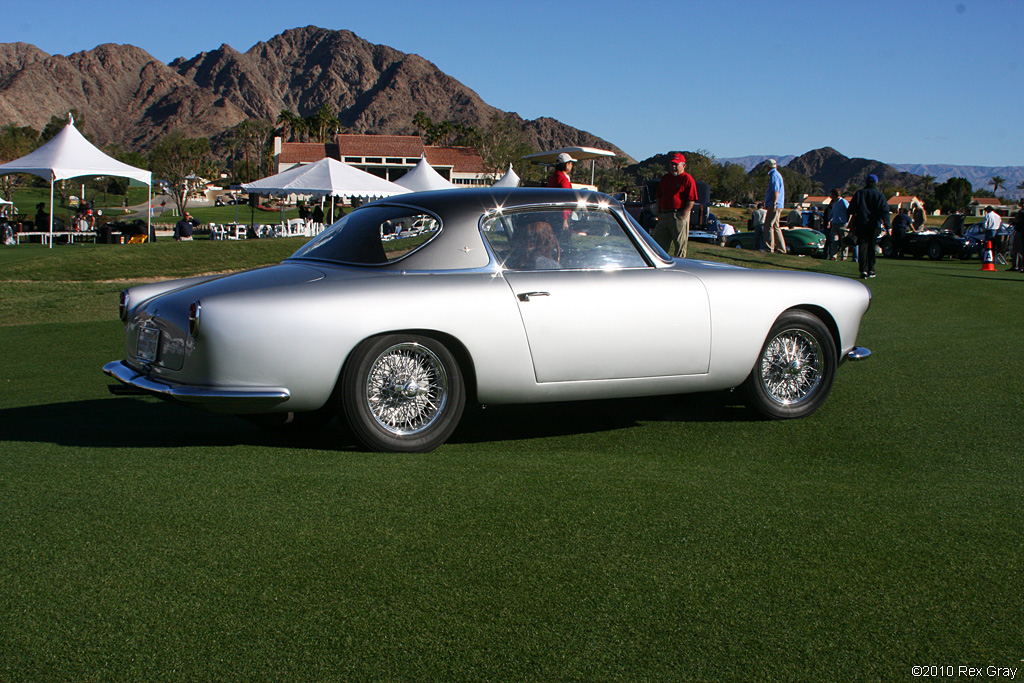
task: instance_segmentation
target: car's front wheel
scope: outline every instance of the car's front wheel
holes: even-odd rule
[[[837,353],[831,333],[819,318],[805,311],[793,310],[783,314],[771,328],[755,365],[743,386],[748,405],[761,415],[770,419],[786,419],[803,417],[812,413],[825,401],[833,384],[837,362]]]
[[[430,337],[411,334],[392,334],[365,340],[354,349],[342,373],[341,393],[343,412],[353,431],[363,444],[373,450],[397,452],[423,452],[433,450],[447,440],[459,422],[465,405],[465,391],[463,377],[456,359],[444,344]]]

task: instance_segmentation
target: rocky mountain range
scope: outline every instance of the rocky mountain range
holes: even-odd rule
[[[819,183],[826,190],[843,187],[851,181],[858,184],[869,174],[877,175],[880,183],[906,187],[909,191],[920,183],[920,177],[909,173],[899,171],[891,166],[878,161],[861,158],[849,158],[830,147],[826,147],[810,151],[793,159],[785,167],[800,173]]]
[[[163,64],[137,46],[106,44],[67,56],[50,55],[27,43],[0,43],[0,125],[15,124],[41,130],[52,117],[76,108],[84,120],[85,130],[101,146],[112,142],[130,150],[145,151],[172,129],[189,136],[215,138],[247,118],[274,121],[283,109],[307,117],[324,103],[336,112],[347,132],[379,134],[417,134],[412,122],[416,111],[424,111],[433,121],[447,120],[483,128],[499,110],[485,103],[473,90],[446,74],[424,58],[365,41],[349,31],[336,31],[310,26],[286,31],[241,53],[226,44],[213,51]],[[539,150],[568,146],[594,146],[626,154],[609,142],[550,118],[524,120],[513,114],[521,122],[526,142]]]
[[[324,103],[336,112],[347,133],[417,134],[412,119],[419,110],[438,122],[447,120],[483,128],[494,114],[504,113],[483,101],[475,92],[422,57],[365,41],[351,32],[309,27],[290,29],[241,53],[225,43],[215,50],[164,64],[136,46],[108,44],[66,56],[51,55],[27,43],[0,43],[0,126],[12,124],[41,130],[52,118],[75,108],[80,114],[85,130],[99,146],[114,142],[125,149],[144,152],[166,133],[177,130],[190,137],[222,138],[231,128],[247,118],[274,121],[283,109],[307,117]],[[780,165],[808,176],[827,189],[840,187],[873,172],[883,180],[912,189],[923,175],[934,176],[938,183],[955,176],[968,178],[976,189],[990,189],[987,182],[995,174],[1008,179],[1000,194],[1020,196],[1016,187],[1024,178],[1024,167],[897,166],[862,158],[849,158],[828,147],[796,156],[776,155]],[[634,161],[614,144],[550,118],[525,120],[512,113],[523,129],[525,142],[538,150],[579,145],[613,150]],[[721,160],[739,164],[749,171],[768,157],[763,155]]]

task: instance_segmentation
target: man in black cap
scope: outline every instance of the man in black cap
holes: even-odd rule
[[[875,174],[867,175],[865,186],[854,194],[850,202],[850,226],[857,238],[859,268],[861,278],[875,278],[876,245],[880,226],[888,230],[890,226],[890,211],[886,198],[876,186],[878,178]]]

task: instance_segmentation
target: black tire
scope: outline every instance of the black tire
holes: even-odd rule
[[[440,342],[432,338],[413,334],[392,334],[365,340],[354,349],[342,372],[341,385],[342,411],[356,437],[371,450],[390,452],[425,452],[435,449],[447,440],[459,422],[465,405],[465,389],[462,373],[452,353]]]
[[[771,419],[787,419],[804,417],[813,413],[826,399],[833,385],[837,363],[837,354],[832,335],[819,318],[805,311],[791,310],[782,314],[770,330],[753,369],[743,384],[748,406],[764,417]]]
[[[880,243],[881,252],[884,257],[890,258],[894,256],[894,246],[892,240],[889,238],[884,238]]]
[[[742,243],[738,240],[733,240],[728,243],[728,247],[731,248],[742,249],[743,247]]]
[[[943,253],[941,245],[937,240],[932,240],[928,245],[927,256],[932,260],[941,260],[943,257]]]

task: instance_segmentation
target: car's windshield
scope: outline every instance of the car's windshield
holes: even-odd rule
[[[292,258],[316,259],[356,265],[383,265],[399,259],[427,243],[440,232],[441,226],[436,217],[407,207],[383,206],[369,206],[358,209],[332,225],[293,254]]]

